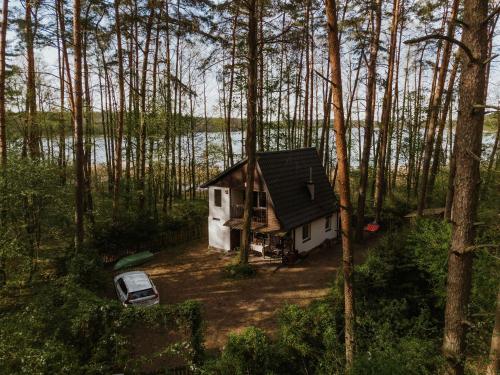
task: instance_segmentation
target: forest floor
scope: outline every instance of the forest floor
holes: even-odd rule
[[[337,244],[313,251],[308,256],[292,266],[281,267],[274,261],[265,260],[260,257],[251,257],[250,261],[257,269],[257,275],[249,279],[235,280],[224,277],[223,270],[225,266],[235,261],[234,254],[228,255],[218,251],[207,249],[207,241],[206,239],[184,244],[173,252],[167,251],[157,253],[153,261],[140,267],[150,275],[158,289],[162,303],[178,303],[190,299],[202,302],[205,327],[205,346],[208,352],[223,348],[230,332],[238,332],[249,326],[261,328],[271,335],[276,331],[277,325],[276,312],[287,304],[307,305],[312,301],[326,296],[341,264],[341,245]],[[364,246],[355,246],[355,263],[362,263],[368,250],[377,240],[379,236],[368,238]],[[148,352],[143,346],[154,346],[155,337],[138,337],[142,351]]]

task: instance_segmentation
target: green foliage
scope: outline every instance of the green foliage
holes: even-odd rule
[[[225,375],[244,375],[248,374],[257,375],[272,374],[276,372],[272,371],[277,364],[275,357],[276,349],[263,331],[254,327],[249,327],[240,334],[231,334],[225,347],[219,359],[215,362],[208,365],[205,369],[206,373]]]
[[[343,325],[341,312],[342,300],[338,299],[319,301],[310,305],[306,310],[294,305],[290,305],[281,310],[279,317],[279,347],[286,348],[286,357],[291,363],[295,364],[295,368],[288,368],[296,373],[302,369],[307,373],[328,374],[338,373],[343,367],[343,358],[342,353],[344,349],[343,343],[339,338],[339,334],[342,330]]]
[[[5,273],[8,286],[19,286],[32,281],[40,259],[40,254],[44,243],[56,243],[69,238],[68,228],[72,221],[71,214],[71,207],[72,197],[70,189],[62,187],[58,184],[60,177],[56,167],[13,156],[9,160],[7,168],[0,173],[0,267]],[[46,254],[46,257],[53,257],[55,254]]]
[[[223,269],[223,273],[225,277],[232,279],[242,279],[254,277],[256,273],[256,269],[249,264],[238,263],[234,263],[227,266]]]
[[[70,276],[42,285],[30,298],[30,302],[21,308],[4,314],[0,318],[0,374],[35,373],[56,373],[95,374],[119,372],[127,368],[139,368],[141,361],[146,361],[151,358],[132,359],[130,355],[132,348],[129,335],[136,326],[141,328],[154,327],[168,331],[186,332],[186,337],[179,342],[165,343],[163,348],[158,348],[160,353],[166,351],[180,356],[188,363],[196,363],[203,356],[201,309],[198,302],[190,301],[177,305],[160,305],[150,308],[125,308],[115,301],[100,298],[77,283]]]
[[[432,285],[434,295],[438,298],[438,304],[440,308],[444,308],[446,293],[445,286],[447,274],[447,260],[450,243],[451,233],[451,225],[446,222],[435,220],[419,220],[416,225],[414,230],[409,231],[406,241],[405,250],[410,253],[414,253],[414,259],[419,270],[427,273]]]
[[[66,267],[67,267],[68,277],[72,279],[76,283],[90,290],[98,290],[103,287],[106,280],[106,275],[103,269],[103,264],[102,259],[96,251],[91,249],[84,249],[81,253],[75,254],[68,259]]]
[[[436,355],[437,348],[433,345],[431,341],[412,337],[406,337],[397,341],[385,341],[382,346],[375,346],[369,351],[360,353],[350,374],[351,375],[428,375],[435,374],[437,369],[441,366],[440,360]]]

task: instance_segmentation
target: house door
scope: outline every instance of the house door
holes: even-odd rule
[[[241,230],[235,229],[231,229],[230,236],[230,246],[231,250],[235,249],[236,247],[240,247],[241,243]]]

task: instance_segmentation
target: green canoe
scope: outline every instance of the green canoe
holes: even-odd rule
[[[153,258],[154,254],[148,251],[143,251],[145,252],[141,252],[128,256],[124,257],[117,261],[113,268],[115,271],[118,270],[138,265],[144,263]]]

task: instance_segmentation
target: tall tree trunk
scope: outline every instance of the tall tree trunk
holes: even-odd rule
[[[393,4],[390,47],[389,51],[388,66],[388,76],[386,84],[381,117],[380,143],[376,181],[375,198],[375,221],[380,223],[383,202],[383,198],[385,191],[386,180],[385,165],[389,130],[392,104],[392,91],[394,68],[394,63],[396,48],[398,24],[399,20],[399,8],[400,0],[394,0]]]
[[[401,147],[406,116],[406,111],[405,113],[406,106],[408,87],[409,66],[410,56],[410,49],[408,49],[407,53],[405,70],[405,74],[403,90],[403,98],[402,102],[401,119],[398,118],[398,124],[399,122],[398,131],[396,137],[396,149],[394,170],[392,178],[392,188],[394,189],[396,188]]]
[[[465,0],[463,21],[467,26],[463,31],[462,41],[471,54],[462,60],[462,71],[459,92],[459,101],[455,149],[456,168],[455,183],[455,196],[452,211],[453,220],[451,248],[449,253],[443,349],[447,362],[447,374],[462,375],[464,371],[466,343],[465,339],[468,315],[467,309],[470,297],[474,242],[475,238],[474,222],[476,218],[480,177],[480,159],[484,118],[484,110],[477,110],[472,106],[485,104],[485,61],[487,57],[487,22],[488,0]]]
[[[84,160],[83,137],[83,103],[82,99],[83,95],[82,84],[82,63],[81,22],[80,17],[81,5],[80,0],[74,0],[73,5],[73,37],[74,59],[74,108],[73,106],[74,120],[75,152],[75,173],[76,177],[75,192],[75,249],[77,252],[81,250],[84,238]]]
[[[115,159],[115,174],[114,176],[115,180],[113,186],[113,220],[117,219],[119,207],[122,169],[122,149],[123,135],[124,117],[125,97],[124,80],[125,82],[123,63],[122,37],[121,32],[120,11],[119,13],[120,4],[120,0],[114,0],[115,25],[115,29],[117,40],[118,76],[119,100],[116,128]]]
[[[25,7],[25,32],[27,55],[27,96],[26,100],[27,106],[27,123],[28,145],[31,158],[40,158],[40,138],[36,114],[37,110],[36,101],[36,76],[35,69],[34,46],[34,38],[32,20],[32,10],[33,0],[27,0]]]
[[[248,263],[248,259],[250,235],[252,216],[253,195],[254,181],[254,174],[256,163],[256,135],[255,133],[257,121],[257,66],[258,62],[257,39],[257,0],[248,0],[247,4],[248,16],[248,32],[247,36],[248,52],[248,78],[247,85],[248,89],[247,102],[247,110],[246,151],[247,160],[246,169],[246,178],[245,199],[242,236],[242,244],[240,252],[240,263],[244,264]]]
[[[152,26],[155,15],[155,8],[153,7],[150,11],[147,22],[146,29],[146,37],[144,43],[144,53],[141,77],[140,100],[140,116],[139,153],[138,157],[139,169],[138,187],[139,193],[139,211],[143,213],[145,202],[145,181],[146,159],[146,142],[147,132],[146,115],[147,117],[146,108],[146,95],[147,73]]]
[[[64,65],[64,60],[61,52],[62,46],[61,47],[62,36],[60,30],[60,26],[59,19],[60,15],[58,10],[58,6],[56,3],[56,33],[57,41],[58,63],[59,84],[60,96],[59,128],[59,140],[58,161],[58,165],[60,169],[61,183],[64,186],[66,182],[66,137],[65,114],[65,102]]]
[[[6,37],[8,22],[8,0],[3,0],[2,15],[2,20],[0,36],[0,168],[6,167],[7,161],[7,149],[6,126],[5,96],[5,81],[6,59]]]
[[[165,3],[165,27],[166,33],[165,37],[166,67],[165,77],[166,82],[165,84],[166,96],[165,133],[164,137],[165,149],[165,160],[164,183],[164,189],[162,210],[164,214],[167,213],[168,206],[167,201],[171,202],[171,191],[170,182],[168,178],[169,172],[169,157],[170,135],[170,130],[172,123],[172,119],[171,112],[172,114],[171,101],[171,67],[170,44],[170,18],[168,0]]]
[[[456,61],[453,66],[452,71],[451,71],[444,103],[441,110],[441,117],[439,123],[438,133],[435,146],[434,147],[433,161],[429,178],[428,189],[428,195],[432,194],[434,188],[436,176],[438,171],[440,162],[444,129],[446,124],[446,119],[448,118],[448,114],[451,118],[450,105],[453,94],[453,90],[457,72],[458,68],[458,61]]]
[[[435,131],[438,121],[438,117],[441,104],[441,98],[445,83],[450,58],[452,49],[451,41],[445,40],[440,67],[436,66],[436,70],[439,69],[436,85],[431,100],[428,127],[425,140],[423,161],[422,162],[422,175],[418,199],[417,212],[417,216],[421,216],[426,205],[428,186],[429,171],[435,136]],[[448,24],[447,38],[454,38],[455,23],[458,12],[459,0],[453,0],[451,13]]]
[[[305,67],[306,71],[305,80],[304,105],[304,115],[303,130],[304,134],[303,143],[303,147],[309,147],[309,104],[309,94],[310,60],[310,52],[309,45],[310,41],[309,32],[309,22],[310,14],[311,0],[308,0],[306,4],[305,15],[305,20],[304,22],[305,26],[304,30],[305,44]]]
[[[338,168],[341,215],[342,246],[343,252],[344,294],[345,301],[344,312],[345,326],[344,330],[345,334],[346,366],[347,372],[352,366],[354,361],[355,341],[355,318],[354,301],[353,278],[353,255],[351,245],[351,212],[349,173],[349,166],[347,160],[347,146],[346,141],[343,105],[342,86],[340,54],[340,46],[338,36],[338,29],[336,9],[336,0],[326,0],[326,6],[328,41],[331,69],[331,79],[333,95],[334,125],[336,132],[337,164]]]
[[[232,36],[231,57],[230,75],[229,88],[229,94],[227,106],[226,127],[226,140],[228,147],[228,154],[229,166],[232,166],[234,163],[234,157],[232,148],[231,125],[231,116],[233,96],[234,78],[235,63],[236,53],[236,32],[239,14],[239,5],[236,1],[236,11],[233,22]]]
[[[264,1],[260,0],[256,3],[259,9],[259,22],[258,20],[259,25],[258,58],[259,75],[258,84],[258,128],[258,147],[259,151],[265,151],[264,138],[264,106],[263,102],[264,96],[264,30],[263,26],[264,10]]]
[[[284,43],[281,44],[280,56],[279,71],[278,86],[279,94],[278,92],[277,118],[276,125],[277,123],[276,142],[276,150],[280,151],[280,142],[281,134],[280,136],[281,129],[280,131],[280,126],[282,107],[282,95],[283,73],[283,67],[285,50]],[[285,17],[287,13],[283,12],[282,19],[282,24],[281,33],[285,33]]]
[[[372,33],[370,45],[370,57],[367,66],[367,77],[366,100],[364,135],[363,152],[361,157],[360,170],[360,178],[358,190],[358,200],[356,218],[356,239],[360,242],[363,238],[363,234],[368,176],[370,153],[372,141],[374,114],[373,110],[374,108],[376,79],[376,68],[379,48],[379,44],[381,24],[381,0],[375,0],[373,12],[375,17],[372,17]]]

